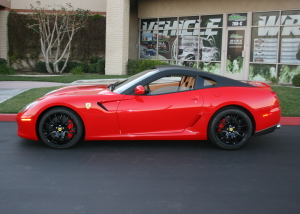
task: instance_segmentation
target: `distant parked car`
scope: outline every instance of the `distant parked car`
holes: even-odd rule
[[[199,54],[199,60],[206,61],[219,61],[220,59],[220,52],[218,48],[212,45],[209,39],[205,38],[200,38],[199,42],[199,48],[198,45],[198,37],[196,36],[185,36],[178,39],[178,57],[177,57],[182,63],[183,64],[193,68],[194,62],[189,60],[196,60],[198,57]]]

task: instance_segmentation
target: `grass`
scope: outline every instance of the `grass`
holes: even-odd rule
[[[295,117],[300,117],[300,88],[295,88],[283,86],[272,86],[273,91],[275,91],[279,99],[282,111],[282,116]]]
[[[283,86],[272,86],[272,89],[276,92],[281,104],[282,112],[282,116],[296,117],[300,117],[300,88],[295,88]],[[0,113],[16,113],[22,109],[25,105],[32,102],[38,98],[42,96],[48,92],[63,86],[59,86],[57,87],[37,88],[26,91],[0,104]]]
[[[71,83],[78,80],[87,79],[110,79],[123,78],[127,78],[130,76],[128,75],[104,75],[94,74],[74,75],[67,75],[53,76],[49,75],[44,77],[40,77],[32,75],[30,77],[26,76],[6,75],[1,75],[0,73],[0,81],[36,81],[51,82],[70,83]]]
[[[55,86],[57,87],[53,87],[37,88],[31,89],[24,92],[15,96],[8,100],[2,103],[0,103],[0,113],[16,113],[20,111],[23,107],[41,97],[46,94],[46,93],[59,88],[64,87],[62,86]]]

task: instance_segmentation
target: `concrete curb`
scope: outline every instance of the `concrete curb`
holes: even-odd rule
[[[300,117],[281,117],[280,124],[283,125],[300,125]],[[16,115],[18,114],[0,114],[0,122],[12,121],[16,121]]]
[[[5,121],[3,122],[10,121],[16,121],[16,115],[18,114],[0,114],[0,122],[2,122]]]

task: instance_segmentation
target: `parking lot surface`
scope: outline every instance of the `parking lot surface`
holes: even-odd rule
[[[211,213],[300,213],[299,201],[300,197],[300,126],[285,126],[271,134],[252,138],[246,146],[236,151],[226,151],[218,149],[206,141],[110,141],[80,142],[78,146],[65,150],[57,150],[46,147],[41,142],[22,139],[16,135],[17,127],[16,122],[0,122],[0,213],[100,213],[104,214],[109,213]]]

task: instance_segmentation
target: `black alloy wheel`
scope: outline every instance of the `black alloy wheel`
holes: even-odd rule
[[[71,147],[78,143],[82,136],[83,130],[83,126],[81,120],[78,115],[71,110],[70,109],[58,107],[50,110],[43,115],[39,123],[38,129],[41,140],[47,145],[53,148],[62,149]]]
[[[252,135],[253,127],[251,120],[247,114],[243,111],[238,109],[232,108],[228,108],[230,109],[225,109],[218,112],[213,118],[210,123],[208,132],[210,140],[216,145],[220,148],[230,150],[239,148],[245,145],[248,141]]]

